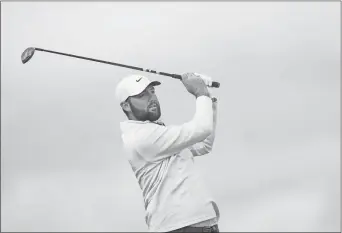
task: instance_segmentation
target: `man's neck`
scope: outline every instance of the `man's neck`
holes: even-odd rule
[[[130,114],[129,116],[128,114],[128,118],[127,116],[128,120],[139,121],[135,116]]]

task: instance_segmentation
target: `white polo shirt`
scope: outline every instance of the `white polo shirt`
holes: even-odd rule
[[[215,137],[216,117],[216,103],[212,103],[211,99],[205,96],[201,96],[196,99],[196,111],[192,120],[181,125],[164,126],[148,121],[143,122],[129,120],[121,123],[122,137],[127,156],[133,171],[143,192],[146,214],[145,219],[150,232],[165,232],[170,231],[211,219],[218,221],[219,217],[219,211],[216,204],[202,183],[200,176],[194,164],[194,156],[202,155],[211,151],[212,145]]]

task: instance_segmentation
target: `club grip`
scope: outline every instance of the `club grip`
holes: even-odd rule
[[[220,87],[220,83],[219,82],[213,81],[211,87],[219,88]]]
[[[220,87],[220,83],[215,81],[213,81],[211,87],[218,88]],[[182,76],[177,74],[173,74],[172,77],[178,79],[182,80]]]

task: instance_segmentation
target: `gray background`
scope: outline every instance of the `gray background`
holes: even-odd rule
[[[126,119],[115,99],[115,87],[121,77],[137,72],[126,69],[39,52],[24,66],[19,58],[25,48],[33,46],[174,73],[195,72],[209,75],[221,83],[221,89],[214,90],[219,99],[217,139],[212,154],[195,160],[221,211],[220,231],[339,231],[340,207],[340,120],[340,69],[340,3],[298,2],[246,2],[136,3],[85,2],[81,3],[4,2],[2,6],[1,19],[1,155],[2,231],[146,231],[142,194],[123,152],[118,123]],[[162,118],[168,124],[178,124],[191,119],[195,109],[195,102],[178,80],[147,73],[149,78],[160,80],[163,84],[156,89],[162,105]]]

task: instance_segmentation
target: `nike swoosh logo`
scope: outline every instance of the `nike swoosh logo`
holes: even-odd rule
[[[142,78],[141,76],[141,78],[136,80],[136,82],[139,82]]]

